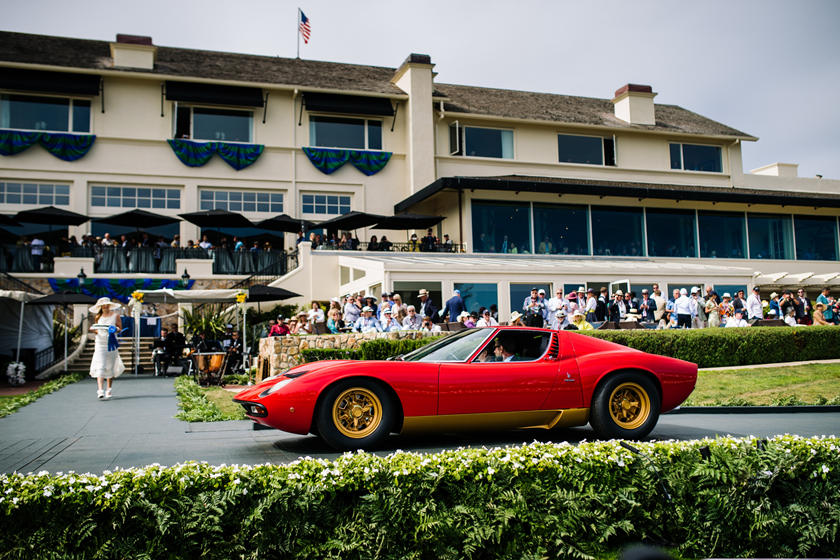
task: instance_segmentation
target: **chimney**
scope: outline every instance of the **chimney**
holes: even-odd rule
[[[433,70],[434,66],[429,55],[411,53],[396,71],[390,81],[409,96],[406,114],[408,146],[408,161],[410,177],[410,187],[412,194],[429,185],[436,179],[435,174],[434,134],[435,120],[433,114]]]
[[[628,84],[616,90],[615,96],[612,100],[616,117],[631,124],[655,125],[655,115],[653,99],[657,94],[653,92],[651,86],[647,85]]]
[[[777,162],[757,168],[750,171],[751,174],[785,177],[790,178],[798,177],[798,164]]]
[[[152,43],[152,38],[147,36],[142,36],[122,34],[117,34],[116,41],[110,44],[111,54],[115,68],[128,68],[148,70],[153,70],[157,48]]]

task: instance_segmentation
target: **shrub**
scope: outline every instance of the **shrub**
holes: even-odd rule
[[[30,558],[35,550],[41,557],[174,558],[487,558],[602,557],[633,541],[667,542],[685,557],[840,556],[840,465],[837,439],[778,436],[767,441],[727,438],[689,442],[634,443],[650,460],[632,454],[613,441],[570,444],[535,443],[517,447],[453,450],[433,455],[397,452],[386,457],[366,453],[346,454],[333,461],[307,458],[287,465],[219,466],[191,463],[169,467],[154,466],[96,474],[0,475],[0,549],[7,558]],[[661,474],[672,498],[665,499],[652,464]],[[700,447],[709,447],[708,459],[701,459]]]
[[[362,343],[358,349],[306,349],[301,351],[301,357],[304,362],[310,362],[324,360],[340,360],[344,359],[367,360],[385,360],[391,357],[408,353],[438,339],[440,337],[426,337],[417,339],[376,339]]]
[[[182,410],[174,416],[180,420],[191,422],[209,422],[233,420],[242,420],[244,415],[240,414],[234,417],[227,415],[212,402],[208,400],[204,392],[190,376],[181,376],[176,379],[174,384],[178,400],[178,407]]]
[[[778,327],[652,330],[642,329],[626,330],[581,331],[586,334],[650,353],[668,356],[696,363],[700,367],[718,367],[825,359],[840,358],[840,328],[832,326],[816,327],[806,327],[786,328]]]
[[[0,418],[10,415],[18,409],[33,402],[44,395],[51,393],[65,386],[78,381],[86,377],[85,373],[76,372],[78,373],[70,373],[48,381],[36,389],[23,394],[14,396],[0,406]]]

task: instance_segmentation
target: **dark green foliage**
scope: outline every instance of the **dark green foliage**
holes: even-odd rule
[[[386,457],[362,453],[343,455],[334,461],[307,458],[285,466],[223,467],[195,464],[119,471],[102,475],[0,475],[0,558],[342,558],[446,558],[601,558],[633,542],[645,541],[673,547],[681,557],[837,557],[840,553],[840,468],[837,438],[801,438],[782,435],[763,443],[753,438],[636,444],[663,474],[674,500],[666,503],[650,464],[611,441],[575,445],[536,443],[519,447],[457,450],[431,455],[398,452]],[[710,459],[702,460],[699,447],[710,447]]]
[[[418,339],[401,339],[397,340],[387,339],[377,339],[362,343],[358,349],[306,349],[301,351],[301,356],[304,362],[308,362],[324,360],[340,360],[344,359],[363,360],[385,360],[391,357],[408,353],[436,340],[440,337],[425,337]]]
[[[832,326],[812,327],[780,327],[649,330],[645,329],[625,330],[581,331],[582,334],[589,335],[650,353],[668,356],[696,363],[700,368],[718,367],[840,358],[840,328]]]

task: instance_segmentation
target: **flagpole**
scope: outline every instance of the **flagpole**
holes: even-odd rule
[[[298,8],[298,18],[295,32],[297,37],[297,57],[299,60],[300,56],[300,47],[299,42],[300,44],[300,30],[301,14],[301,10],[302,9]]]

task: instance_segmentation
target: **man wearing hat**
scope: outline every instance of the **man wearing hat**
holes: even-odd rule
[[[523,303],[523,310],[525,314],[525,325],[533,327],[542,327],[544,323],[544,318],[545,302],[540,300],[538,289],[534,287],[530,290],[530,295],[526,297]]]
[[[454,322],[458,320],[458,316],[466,309],[463,299],[461,297],[460,290],[455,289],[452,297],[448,300],[447,300],[444,307],[445,311],[444,317],[448,317],[449,322]]]
[[[614,298],[608,306],[608,312],[609,322],[618,323],[626,316],[628,310],[624,301],[623,292],[622,290],[617,290],[614,294]]]
[[[583,309],[584,315],[587,322],[595,321],[597,320],[597,316],[596,312],[597,308],[597,299],[593,288],[588,288],[586,294],[585,305]]]
[[[760,297],[760,289],[758,286],[754,286],[749,297],[747,298],[745,307],[748,319],[751,321],[764,319],[763,310]]]
[[[381,324],[373,315],[373,309],[368,306],[362,307],[362,315],[353,326],[353,331],[362,333],[369,332],[382,332],[383,330]]]
[[[743,317],[743,309],[736,309],[734,312],[734,316],[727,321],[725,327],[749,327],[750,325]]]
[[[551,328],[554,330],[562,330],[566,328],[569,324],[566,312],[564,308],[559,308],[555,313],[553,319],[551,323]]]
[[[498,322],[493,318],[491,313],[489,309],[484,309],[481,318],[476,322],[476,327],[486,327],[497,326]]]
[[[816,300],[817,303],[822,303],[825,308],[823,312],[823,316],[828,323],[834,323],[835,316],[833,308],[834,300],[830,295],[830,288],[825,286]]]
[[[381,322],[382,330],[385,332],[394,332],[402,330],[402,327],[396,318],[394,318],[392,312],[391,308],[387,308],[382,311],[383,318]]]
[[[640,319],[644,322],[655,322],[655,312],[657,308],[657,302],[650,297],[649,289],[645,288],[641,290],[641,299],[639,303],[639,310],[641,315]]]
[[[770,294],[770,299],[768,303],[769,308],[768,311],[769,316],[770,311],[774,311],[775,317],[772,318],[778,318],[782,317],[779,299],[779,294],[775,291]]]
[[[676,298],[674,304],[674,310],[677,316],[678,328],[691,328],[692,320],[692,301],[688,296],[688,290],[685,288],[681,288],[679,292],[679,297]]]
[[[430,297],[430,293],[424,288],[420,290],[418,295],[419,299],[419,307],[418,312],[421,318],[430,318],[433,323],[439,322],[440,318],[437,307],[435,306]]]

